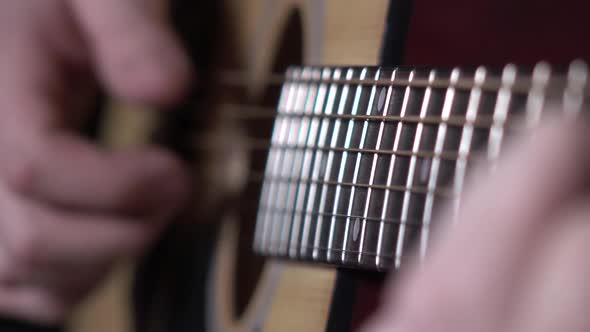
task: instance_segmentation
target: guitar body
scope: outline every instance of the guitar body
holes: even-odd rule
[[[354,331],[378,306],[385,273],[340,268],[336,266],[271,258],[264,259],[251,253],[262,181],[251,178],[264,173],[268,152],[268,141],[272,133],[274,116],[248,118],[249,113],[262,109],[275,109],[279,99],[280,85],[275,78],[291,65],[428,65],[441,66],[470,65],[503,65],[509,62],[532,66],[540,59],[563,65],[577,58],[590,61],[590,44],[585,42],[590,25],[584,15],[589,12],[585,1],[565,0],[558,6],[549,1],[528,1],[492,0],[472,1],[384,0],[361,1],[345,0],[225,0],[219,9],[220,27],[211,67],[222,74],[205,77],[215,82],[214,111],[200,116],[207,125],[203,132],[195,133],[198,147],[204,142],[219,142],[198,151],[200,187],[204,189],[196,206],[200,219],[215,222],[212,226],[191,226],[192,233],[157,248],[161,253],[140,271],[141,276],[151,273],[164,275],[155,279],[163,285],[140,283],[135,290],[140,293],[140,331],[205,331],[209,332],[298,331]],[[179,250],[183,251],[181,269],[168,263],[176,259]],[[152,294],[142,297],[141,293],[158,293],[155,289],[164,290],[166,301]],[[159,309],[175,304],[163,315]],[[199,245],[176,245],[182,241]]]

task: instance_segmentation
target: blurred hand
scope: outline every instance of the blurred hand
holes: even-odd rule
[[[549,126],[509,151],[492,176],[474,176],[473,187],[465,193],[457,224],[443,232],[431,248],[430,255],[422,266],[405,271],[395,286],[390,285],[383,306],[363,331],[437,332],[560,331],[586,331],[590,329],[590,264],[587,257],[590,252],[590,201],[587,194],[590,177],[589,129],[587,125],[569,123]]]
[[[48,323],[59,322],[104,274],[114,260],[122,255],[133,255],[149,244],[165,221],[182,202],[188,191],[185,171],[180,163],[167,153],[152,147],[123,152],[105,152],[76,135],[72,128],[78,126],[88,110],[95,90],[94,76],[113,95],[131,101],[159,105],[171,103],[181,97],[190,78],[190,65],[162,14],[165,2],[153,0],[20,0],[0,2],[0,314]]]

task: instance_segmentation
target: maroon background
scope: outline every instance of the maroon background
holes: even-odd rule
[[[412,15],[405,53],[406,64],[451,65],[497,65],[513,62],[520,64],[531,64],[541,60],[546,60],[556,64],[565,64],[576,58],[590,60],[590,0],[563,0],[557,1],[535,0],[414,0]]]

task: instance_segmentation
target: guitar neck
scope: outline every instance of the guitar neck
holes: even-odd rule
[[[508,64],[500,73],[485,68],[442,70],[411,68],[337,68],[295,67],[288,70],[282,89],[267,164],[257,220],[254,248],[260,254],[383,271],[401,265],[411,245],[416,246],[422,256],[426,254],[430,232],[443,205],[458,209],[465,174],[475,158],[487,160],[492,167],[507,136],[523,127],[532,126],[539,122],[545,105],[549,103],[561,105],[565,115],[576,115],[583,108],[588,91],[586,66],[580,63],[573,63],[568,71],[552,73],[548,65],[540,63],[531,72]]]

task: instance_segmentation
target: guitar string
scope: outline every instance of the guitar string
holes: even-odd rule
[[[319,83],[344,85],[349,84],[356,85],[383,86],[419,88],[429,88],[446,89],[450,87],[450,78],[438,78],[432,81],[422,78],[415,79],[411,82],[406,79],[398,79],[394,80],[369,78],[365,79],[353,78],[349,79],[343,78],[338,79],[330,78],[322,78],[318,80],[294,78],[279,74],[271,74],[265,76],[258,81],[271,86],[277,85],[281,85],[286,82],[307,83]],[[480,88],[484,91],[491,92],[498,92],[502,87],[502,81],[498,74],[497,76],[489,77],[483,84],[479,85],[473,77],[461,77],[454,86],[457,90],[471,90],[475,88]],[[254,80],[247,75],[229,72],[219,73],[218,80],[218,84],[230,86],[250,86]],[[520,75],[510,88],[512,94],[528,94],[535,83],[531,74]],[[561,91],[568,83],[570,74],[564,73],[559,73],[553,77],[548,87],[548,91]],[[590,92],[590,86],[586,86],[581,89],[585,93]],[[399,68],[402,70],[411,70],[406,68]],[[327,67],[334,70],[337,67]]]
[[[272,146],[279,149],[287,149],[294,150],[298,149],[311,150],[336,151],[341,152],[345,151],[355,153],[380,154],[388,154],[409,157],[434,158],[439,158],[452,161],[456,161],[463,157],[474,157],[475,155],[471,154],[464,156],[460,156],[458,152],[452,152],[446,151],[441,153],[437,153],[433,151],[416,151],[418,152],[400,150],[396,151],[368,149],[329,147],[311,146],[302,146],[290,144],[278,144]],[[264,139],[258,139],[246,138],[246,143],[241,145],[243,148],[244,146],[248,149],[261,150],[268,150],[270,147],[269,141]],[[204,144],[205,145],[199,145],[200,148],[205,150],[218,148],[217,146]]]
[[[343,254],[361,254],[365,256],[372,256],[372,254],[365,250],[350,250],[345,247],[341,249],[331,247],[322,249],[315,245],[313,248],[315,250],[325,250],[333,252],[338,251],[342,251]],[[351,218],[355,219],[358,218],[365,221],[369,222],[373,222],[377,223],[381,225],[386,223],[391,222],[395,223],[396,221],[388,220],[384,220],[380,218],[374,218],[370,220],[365,219],[360,216],[353,216],[349,214],[347,215],[339,215],[335,216],[347,220]],[[407,224],[410,227],[414,227],[421,228],[425,224],[423,219],[421,224],[412,223],[412,221],[410,220],[403,221],[398,219],[396,223],[403,226]],[[400,251],[398,255],[397,250],[395,255],[381,255],[382,258],[393,257],[401,256],[402,252]],[[309,211],[299,211],[298,213],[314,213]],[[407,245],[403,242],[401,242],[402,245]],[[378,254],[374,254],[375,257],[379,256]],[[495,125],[499,125],[496,121]],[[301,249],[300,248],[296,250],[296,252]],[[316,213],[315,215],[321,215]],[[288,213],[291,214],[291,212]]]
[[[267,151],[270,147],[285,150],[300,150],[313,151],[336,152],[343,152],[371,154],[393,155],[403,157],[434,158],[439,158],[448,161],[456,161],[462,158],[466,158],[469,160],[481,160],[486,159],[479,153],[484,151],[479,151],[475,153],[470,153],[463,155],[458,151],[448,151],[438,152],[427,150],[418,151],[404,150],[390,150],[363,148],[352,148],[321,146],[304,146],[292,144],[269,144],[269,141],[262,139],[257,139],[249,140],[246,137],[239,147],[254,151]],[[206,139],[200,144],[196,144],[193,148],[203,151],[224,151],[223,146],[215,143],[211,144],[206,143]]]
[[[443,119],[439,116],[426,116],[422,118],[418,116],[408,115],[404,116],[396,115],[371,115],[361,114],[357,115],[349,114],[307,114],[300,110],[295,110],[291,113],[277,112],[275,108],[248,105],[232,104],[225,104],[221,106],[222,111],[228,111],[222,115],[235,119],[245,120],[266,118],[271,119],[278,117],[298,117],[305,118],[309,117],[316,118],[321,118],[370,121],[399,122],[433,124],[446,124],[456,126],[463,126],[467,124],[483,128],[490,128],[493,124],[493,117],[490,115],[481,115],[475,119],[468,119],[463,115],[456,115],[452,116],[447,119]],[[518,115],[513,113],[512,118],[518,120]]]
[[[462,157],[457,153],[449,152],[445,152],[438,154],[433,152],[427,151],[411,152],[413,151],[389,151],[366,149],[317,147],[309,146],[304,146],[288,145],[276,145],[275,147],[281,149],[297,149],[333,151],[346,151],[356,153],[376,153],[391,154],[409,157],[436,158],[446,159],[455,161]],[[284,178],[272,177],[265,180],[280,182],[298,182],[305,181],[318,184],[337,185],[341,185],[355,187],[362,187],[387,190],[407,191],[403,186],[370,186],[360,184],[332,181],[312,181],[302,178]],[[450,196],[449,190],[429,191],[419,187],[417,188],[410,188],[409,191],[423,193],[433,193],[437,195]],[[265,140],[260,140],[255,143],[257,148],[266,150],[270,147]],[[253,174],[254,179],[249,178],[250,181],[263,181],[259,174]],[[371,116],[358,116],[365,120],[370,120]],[[424,117],[415,122],[427,122],[427,119]],[[339,115],[338,118],[352,118],[352,116]],[[462,118],[461,124],[469,123]],[[372,118],[383,119],[383,117],[376,116]],[[412,120],[411,116],[407,116],[406,120]],[[475,125],[477,123],[471,120],[471,123]],[[290,114],[283,114],[289,116]],[[404,117],[397,117],[400,119]],[[439,124],[444,122],[440,121]],[[331,116],[335,118],[336,116]]]
[[[344,214],[325,212],[305,210],[301,210],[286,208],[278,208],[275,206],[263,206],[260,207],[265,211],[273,211],[271,212],[287,215],[291,215],[295,213],[303,215],[308,215],[314,217],[325,217],[347,219],[358,219],[362,221],[377,223],[382,223],[394,225],[401,225],[403,224],[418,228],[427,224],[421,219],[421,220],[409,218],[405,219],[399,218],[389,218],[367,217],[360,215],[350,214]]]
[[[392,260],[396,258],[400,258],[400,256],[383,254],[379,254],[372,252],[363,252],[356,250],[349,250],[334,248],[330,248],[326,246],[318,245],[314,245],[310,246],[300,246],[299,249],[310,250],[314,250],[326,252],[341,253],[351,254],[355,255],[362,254],[367,256],[371,256],[375,258],[379,257],[379,258],[387,260]],[[342,265],[344,263],[340,261],[336,262],[337,261],[330,262],[326,260],[321,260],[317,258],[311,258],[306,256],[305,258],[314,261],[321,261],[322,263]],[[370,265],[372,266],[353,264],[356,266],[362,268],[376,269],[381,269],[381,266]],[[285,257],[277,252],[269,252],[264,254],[268,257]],[[412,245],[412,243],[407,243],[407,245]],[[279,244],[273,244],[276,246]]]
[[[463,126],[467,124],[471,124],[476,127],[480,126],[489,129],[493,125],[499,125],[496,121],[481,118],[477,120],[469,122],[465,118],[458,117],[457,119],[453,119],[447,120],[446,124],[461,126]],[[403,121],[410,122],[414,121],[416,123],[423,124],[430,121],[434,124],[439,124],[443,123],[440,119],[434,118],[430,119],[426,119],[426,121],[419,121],[425,119],[415,119],[409,118],[403,119],[399,116],[397,119],[393,118],[373,117],[364,117],[360,116],[358,119],[362,120],[387,121],[394,121],[401,122]],[[270,108],[262,111],[267,113],[249,113],[254,117],[263,117],[274,118],[278,115],[274,111],[270,112]],[[361,151],[354,151],[352,152],[365,153],[373,153],[376,151],[365,151],[362,149],[358,149]],[[310,147],[301,146],[300,149],[309,149]],[[291,181],[298,181],[298,179],[285,179]],[[239,115],[236,117],[245,118],[245,115]],[[351,120],[356,120],[358,118],[347,117]],[[305,115],[293,114],[291,116],[303,116]],[[366,84],[376,84],[379,82],[372,82]],[[287,149],[292,147],[286,146],[281,147]],[[351,79],[346,81],[347,84],[351,82]],[[527,89],[526,93],[530,93],[530,89]],[[285,116],[285,115],[279,113],[279,116]],[[503,121],[502,125],[508,123]],[[431,157],[435,157],[438,155],[431,155]],[[332,83],[338,83],[337,81]],[[399,83],[403,85],[403,82]],[[412,154],[413,157],[416,154]],[[350,185],[356,185],[351,183]],[[347,118],[345,117],[339,117],[342,118]],[[405,87],[407,88],[407,84]]]

